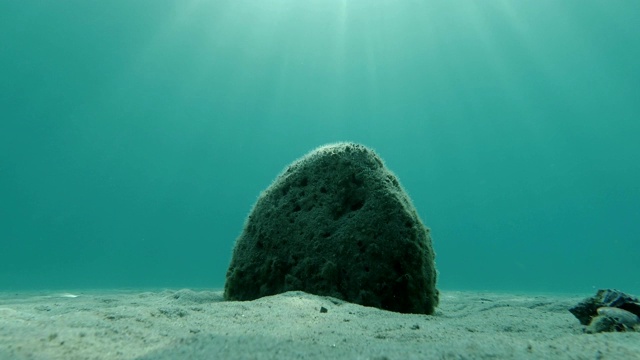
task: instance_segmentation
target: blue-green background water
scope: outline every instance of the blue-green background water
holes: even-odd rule
[[[594,288],[613,287],[640,294],[640,140],[639,1],[525,0],[511,1],[266,0],[0,1],[0,8],[0,289],[147,287],[222,287],[233,244],[256,197],[287,164],[323,143],[351,140],[373,147],[402,181],[426,225],[432,228],[441,288],[590,293]]]

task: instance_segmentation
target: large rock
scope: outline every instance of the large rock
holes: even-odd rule
[[[384,165],[382,160],[370,149],[358,144],[339,143],[318,148],[292,164],[261,194],[246,221],[242,232],[236,242],[225,285],[225,298],[229,300],[248,300],[293,290],[301,290],[312,294],[332,296],[351,302],[397,312],[431,314],[438,303],[434,257],[429,230],[423,224],[409,198],[397,179]]]

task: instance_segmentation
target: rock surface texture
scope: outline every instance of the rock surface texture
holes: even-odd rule
[[[242,232],[236,242],[227,275],[224,295],[227,300],[249,300],[293,290],[299,290],[318,295],[330,296],[363,305],[404,313],[432,314],[438,302],[434,256],[429,230],[423,224],[409,198],[396,177],[384,165],[382,160],[370,149],[355,143],[339,143],[318,148],[292,164],[261,194],[246,221]]]

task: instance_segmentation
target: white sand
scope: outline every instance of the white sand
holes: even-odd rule
[[[640,333],[625,333],[583,334],[581,324],[566,310],[584,297],[540,296],[469,292],[444,292],[441,297],[441,304],[435,316],[398,314],[298,292],[292,292],[248,302],[223,302],[221,292],[181,290],[165,292],[103,291],[68,293],[0,293],[0,359],[307,359],[640,359]]]

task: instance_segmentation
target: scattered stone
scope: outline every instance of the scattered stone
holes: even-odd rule
[[[231,262],[227,272],[224,295],[227,300],[251,300],[288,291],[298,290],[322,296],[330,296],[350,302],[403,313],[432,314],[438,302],[434,256],[429,230],[423,225],[409,197],[400,184],[396,176],[387,169],[379,156],[364,146],[352,143],[339,143],[318,148],[292,164],[261,194],[246,221],[242,232],[235,244]]]
[[[606,289],[604,290],[599,290],[595,296],[586,299],[577,305],[568,310],[579,320],[582,325],[587,325],[585,332],[589,333],[623,331],[640,331],[640,303],[636,297],[624,293],[617,290]]]
[[[327,313],[328,311],[328,309],[324,307],[321,307],[320,309],[320,313]]]
[[[598,309],[598,316],[604,316],[612,318],[618,322],[628,327],[632,327],[636,325],[640,322],[640,317],[628,311],[622,309],[611,307],[602,307]]]
[[[598,316],[594,317],[590,324],[586,327],[585,332],[589,333],[608,332],[616,332],[639,331],[640,319],[637,315],[622,309],[610,307],[603,307],[598,309]]]

